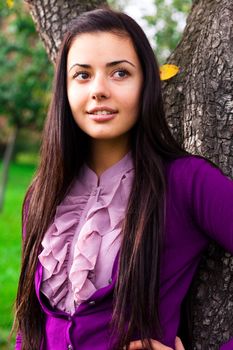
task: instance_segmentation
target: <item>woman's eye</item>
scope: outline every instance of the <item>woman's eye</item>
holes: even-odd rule
[[[119,78],[123,78],[129,75],[129,73],[125,70],[118,70],[114,72],[114,77]]]
[[[75,73],[73,77],[79,80],[85,80],[89,78],[89,73],[85,72],[79,72]]]

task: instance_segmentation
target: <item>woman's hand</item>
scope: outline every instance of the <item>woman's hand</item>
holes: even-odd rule
[[[153,350],[172,350],[173,349],[164,345],[158,341],[151,339],[151,343],[152,343]],[[136,341],[132,341],[129,346],[128,350],[139,350],[143,349],[142,342],[138,340]],[[175,344],[175,349],[173,350],[180,350],[185,350],[181,341],[180,338],[176,337]]]
[[[185,350],[185,349],[182,343],[180,338],[178,337],[176,337],[175,342],[175,350]]]

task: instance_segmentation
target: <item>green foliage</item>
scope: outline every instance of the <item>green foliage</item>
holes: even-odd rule
[[[2,30],[0,36],[0,73],[1,77],[0,84],[0,114],[7,116],[10,124],[19,128],[26,127],[41,128],[46,114],[53,71],[53,66],[48,60],[47,55],[36,33],[34,24],[29,14],[23,9],[21,1],[17,1],[17,7],[15,4],[12,10],[8,10],[8,16],[4,18],[0,14]],[[5,7],[0,13],[7,14]]]
[[[2,16],[3,18],[9,14],[10,13],[10,9],[7,3],[7,0],[1,0],[0,5],[0,20]]]
[[[16,295],[16,291],[18,282],[19,274],[21,251],[21,210],[23,198],[27,187],[35,170],[35,164],[22,164],[13,163],[10,168],[9,179],[9,185],[6,192],[6,200],[3,212],[0,215],[0,285],[0,349],[4,349],[4,344],[11,328],[13,319],[13,306]],[[1,161],[0,163],[0,174],[1,172]],[[5,347],[9,350],[8,346]]]
[[[107,2],[110,7],[116,10],[123,11],[124,11],[124,8],[128,5],[129,1],[130,0],[108,0]]]
[[[154,37],[156,50],[156,54],[161,64],[165,62],[169,55],[175,48],[180,40],[184,25],[187,14],[190,11],[192,3],[192,0],[154,0],[156,8],[156,13],[145,17],[148,21],[149,25],[155,27],[155,35]]]

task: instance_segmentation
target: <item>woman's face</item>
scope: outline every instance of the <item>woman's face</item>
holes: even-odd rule
[[[94,139],[117,139],[128,138],[131,129],[135,124],[138,118],[139,106],[143,77],[141,66],[131,40],[125,36],[120,36],[107,32],[97,32],[78,35],[74,40],[68,53],[67,62],[67,93],[69,102],[74,119],[78,126],[88,135]]]

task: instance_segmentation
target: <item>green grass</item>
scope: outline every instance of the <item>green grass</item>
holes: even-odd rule
[[[6,342],[6,338],[11,328],[13,319],[13,307],[18,283],[21,255],[21,210],[23,198],[35,170],[35,165],[32,165],[24,163],[15,163],[10,166],[9,178],[5,195],[5,201],[3,210],[0,214],[0,349],[3,349]],[[1,173],[2,165],[0,161],[0,175]]]

